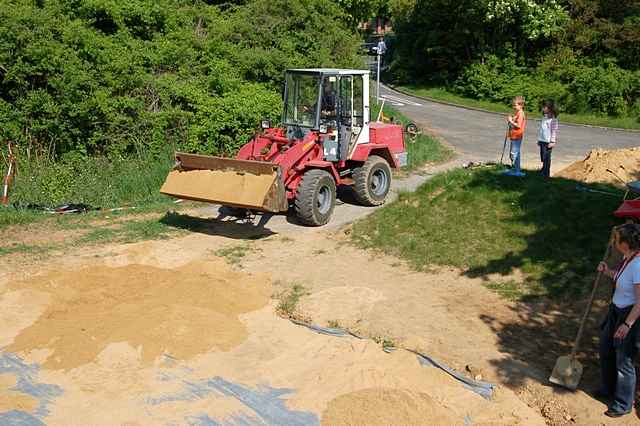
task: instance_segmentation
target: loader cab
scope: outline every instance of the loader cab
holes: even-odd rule
[[[311,131],[319,131],[325,152],[325,160],[330,161],[346,160],[357,144],[369,142],[369,72],[361,70],[321,69],[300,69],[286,71],[284,102],[283,123],[286,128],[287,137],[291,139],[300,139]]]

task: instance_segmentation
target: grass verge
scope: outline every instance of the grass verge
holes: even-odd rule
[[[22,242],[14,242],[4,245],[0,245],[0,258],[7,255],[18,254],[29,256],[45,257],[59,250],[111,243],[132,243],[138,241],[164,239],[185,233],[190,227],[181,222],[182,216],[172,212],[168,212],[163,215],[153,213],[150,217],[140,218],[128,217],[123,220],[119,217],[110,217],[106,219],[99,220],[89,217],[80,218],[74,217],[63,217],[54,219],[49,223],[31,225],[37,227],[31,231],[38,234],[56,231],[64,232],[66,237],[55,244],[47,240],[45,236],[40,242],[26,244]],[[7,241],[14,237],[5,232]]]
[[[513,112],[509,105],[488,101],[468,98],[452,93],[441,87],[431,87],[412,85],[399,85],[396,89],[418,96],[435,100],[443,101],[467,107],[477,108],[493,112],[506,113]],[[559,118],[563,122],[575,124],[583,124],[596,126],[638,130],[640,127],[640,121],[633,117],[612,117],[603,115],[587,114],[574,114],[562,113]]]
[[[243,245],[232,246],[219,249],[214,252],[216,256],[225,258],[228,263],[235,266],[240,266],[242,259],[255,249],[246,244],[241,244]]]
[[[286,317],[291,318],[296,316],[296,309],[301,297],[308,294],[306,288],[302,285],[297,283],[292,285],[289,289],[282,292],[279,296],[279,302],[276,309],[279,315]]]
[[[408,164],[402,171],[409,172],[413,171],[427,164],[436,164],[443,163],[451,159],[454,155],[453,151],[443,145],[434,138],[426,134],[419,133],[417,137],[412,141],[407,138],[405,142],[408,155]],[[407,124],[412,122],[409,118],[391,106],[385,103],[383,113],[385,117],[393,117],[395,122],[401,124],[404,128]],[[371,120],[375,121],[379,112],[379,105],[375,105],[375,99],[372,99],[371,106]]]
[[[183,231],[165,223],[164,218],[151,218],[153,219],[133,220],[129,220],[118,223],[106,224],[97,224],[93,227],[83,236],[76,240],[76,244],[90,244],[113,243],[129,243],[146,240],[163,239],[167,238],[172,235],[176,235]]]
[[[0,257],[11,254],[17,253],[21,253],[33,255],[40,255],[45,253],[55,247],[51,246],[47,246],[35,245],[20,243],[16,243],[6,246],[0,246]]]
[[[621,198],[576,191],[576,181],[557,178],[546,180],[532,172],[524,179],[503,176],[498,168],[483,168],[471,170],[456,170],[436,176],[413,193],[402,193],[397,201],[376,211],[354,225],[351,237],[357,245],[399,256],[415,269],[424,270],[436,265],[459,267],[470,277],[481,277],[487,279],[487,286],[508,298],[522,300],[545,297],[560,300],[582,294],[589,287],[595,266],[603,254],[611,227],[615,221],[612,212],[620,205]]]

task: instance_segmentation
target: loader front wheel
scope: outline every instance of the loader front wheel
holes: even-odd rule
[[[304,224],[311,226],[320,226],[326,224],[329,220],[333,212],[336,202],[336,185],[332,176],[326,171],[317,169],[313,169],[306,172],[303,176],[297,190],[295,202],[295,208],[298,219]]]
[[[391,169],[387,161],[380,156],[372,155],[365,162],[361,167],[356,168],[353,172],[354,183],[353,187],[356,199],[361,204],[367,206],[375,206],[383,204],[390,189],[392,178]]]

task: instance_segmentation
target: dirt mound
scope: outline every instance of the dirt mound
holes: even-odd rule
[[[606,169],[610,169],[626,182],[640,179],[640,147],[607,151],[600,149],[595,149],[589,152],[585,159],[574,163],[557,173],[555,176],[580,181],[587,183],[608,183],[621,187],[625,186],[610,173]]]
[[[330,402],[322,417],[322,426],[378,425],[383,426],[395,424],[402,425],[422,425],[427,424],[436,426],[440,425],[445,426],[456,424],[462,424],[464,420],[458,418],[428,395],[404,390],[377,388],[370,388],[340,396]]]
[[[137,265],[114,268],[99,266],[78,271],[53,273],[9,286],[16,291],[25,288],[48,294],[49,300],[43,314],[32,324],[18,334],[7,351],[25,354],[42,348],[49,353],[43,366],[52,369],[70,369],[91,362],[111,343],[127,342],[138,351],[139,356],[144,364],[151,364],[159,355],[166,354],[179,359],[186,359],[214,348],[225,351],[231,349],[244,341],[248,335],[245,326],[238,320],[238,315],[259,309],[267,304],[269,299],[269,286],[266,281],[231,271],[223,261],[210,262],[195,262],[174,270]]]

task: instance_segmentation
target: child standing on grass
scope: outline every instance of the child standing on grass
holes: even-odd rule
[[[509,115],[507,118],[509,129],[509,136],[511,143],[510,156],[512,164],[512,168],[504,173],[506,174],[516,176],[524,176],[525,174],[520,170],[521,150],[521,146],[526,126],[526,119],[524,111],[525,101],[523,96],[516,96],[513,100],[512,105],[514,109],[514,115]]]
[[[541,175],[545,177],[550,177],[550,172],[551,156],[552,150],[556,144],[558,126],[557,113],[555,103],[553,100],[545,100],[543,104],[543,117],[541,121],[538,136],[538,144],[540,148],[540,156],[542,164]]]

